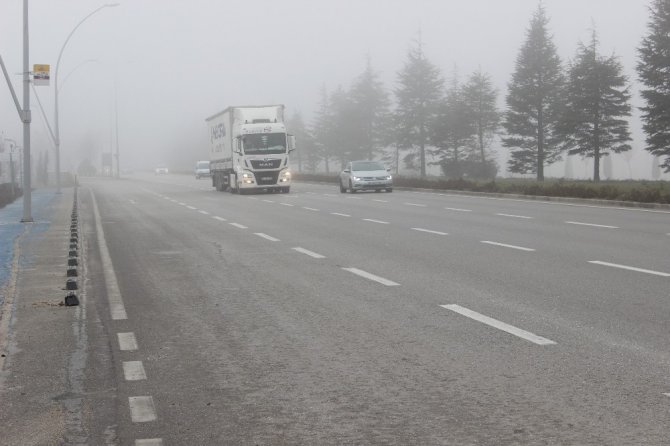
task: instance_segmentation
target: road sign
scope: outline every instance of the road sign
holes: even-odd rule
[[[49,86],[50,78],[50,65],[46,64],[34,64],[33,69],[33,80],[35,86]]]

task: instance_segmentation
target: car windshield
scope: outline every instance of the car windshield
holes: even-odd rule
[[[286,152],[286,133],[264,133],[262,134],[249,134],[244,136],[243,141],[244,151],[246,155],[265,154],[280,154]]]
[[[385,170],[384,166],[377,162],[371,161],[363,161],[361,162],[356,162],[352,163],[352,171],[370,171]]]
[[[197,168],[200,169],[209,169],[209,162],[198,162],[197,164]]]

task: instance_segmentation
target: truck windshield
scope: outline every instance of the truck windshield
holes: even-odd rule
[[[286,133],[265,133],[261,134],[246,134],[243,139],[244,151],[246,155],[278,154],[286,152]]]

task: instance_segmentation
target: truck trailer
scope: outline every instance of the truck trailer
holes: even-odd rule
[[[294,136],[288,134],[284,122],[284,105],[266,105],[264,106],[232,106],[206,119],[209,128],[210,152],[210,170],[213,186],[218,191],[228,190],[233,193],[245,193],[254,191],[289,192],[291,184],[291,174],[289,168],[289,155],[294,149],[295,142]]]

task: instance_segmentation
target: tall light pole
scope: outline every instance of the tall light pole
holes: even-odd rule
[[[24,0],[23,53],[23,114],[22,118],[23,124],[23,145],[24,149],[23,154],[24,159],[23,186],[23,216],[21,222],[28,223],[33,222],[32,214],[31,173],[31,165],[30,152],[31,148],[30,141],[30,126],[31,122],[30,99],[30,86],[29,53],[28,0]]]
[[[61,193],[60,168],[60,145],[59,122],[59,117],[58,113],[59,109],[58,102],[59,93],[58,80],[58,74],[60,61],[64,50],[71,37],[75,32],[85,21],[96,13],[105,8],[118,6],[120,3],[114,3],[110,4],[105,4],[96,9],[83,18],[74,28],[67,37],[60,51],[56,65],[54,76],[55,88],[54,86],[55,95],[54,108],[55,106],[54,117],[56,156],[56,171],[57,193]]]

